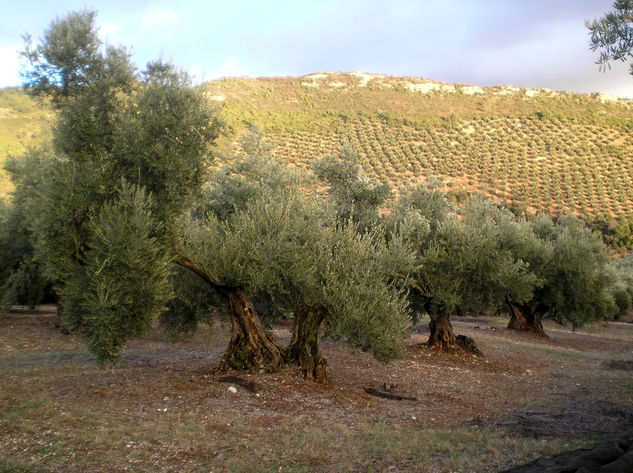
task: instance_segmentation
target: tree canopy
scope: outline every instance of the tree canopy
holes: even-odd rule
[[[115,359],[127,338],[146,333],[153,319],[173,295],[168,283],[174,242],[177,238],[176,219],[198,196],[210,158],[210,146],[218,134],[220,124],[217,115],[199,91],[192,87],[187,76],[168,64],[157,62],[148,64],[147,69],[138,75],[125,48],[103,48],[97,36],[94,11],[82,11],[52,22],[39,45],[34,48],[28,39],[24,53],[32,65],[26,74],[26,88],[33,94],[50,96],[58,112],[50,149],[35,150],[28,176],[38,176],[37,160],[47,156],[46,179],[40,179],[26,221],[30,230],[35,259],[42,264],[45,277],[53,284],[65,322],[71,328],[81,329],[91,348],[101,360]],[[21,185],[17,192],[26,192],[33,187]]]

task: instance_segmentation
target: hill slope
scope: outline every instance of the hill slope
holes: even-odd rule
[[[230,129],[236,131],[246,122],[259,123],[269,136],[276,154],[291,161],[306,164],[324,154],[335,152],[345,143],[352,143],[358,150],[366,170],[372,178],[385,179],[396,185],[403,181],[424,179],[428,173],[443,177],[453,189],[483,192],[514,206],[556,214],[561,211],[597,216],[621,216],[633,213],[633,190],[629,185],[633,176],[633,147],[631,103],[602,96],[506,87],[485,88],[436,82],[417,78],[389,77],[357,73],[347,74],[322,73],[297,78],[257,79],[228,79],[207,83],[206,88],[210,98],[221,102]]]
[[[12,188],[7,174],[4,170],[4,164],[8,156],[19,156],[25,153],[28,147],[43,141],[48,134],[48,129],[47,125],[53,115],[49,110],[31,99],[24,93],[17,89],[0,89],[0,197],[7,194]]]
[[[484,88],[409,78],[353,73],[321,73],[297,78],[231,78],[210,82],[203,86],[208,97],[220,104],[227,124],[228,142],[232,142],[248,123],[257,123],[265,131],[277,156],[303,166],[326,154],[335,153],[346,143],[356,146],[368,175],[376,179],[387,180],[395,186],[402,182],[423,180],[430,173],[444,178],[452,192],[474,191],[485,193],[516,207],[555,214],[564,211],[596,217],[633,215],[633,135],[633,102],[612,100],[603,96],[506,87]],[[5,118],[0,113],[0,127],[5,128]],[[0,161],[4,160],[5,149],[0,147]]]

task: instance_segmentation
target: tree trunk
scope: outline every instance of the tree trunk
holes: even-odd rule
[[[507,300],[506,303],[510,311],[510,320],[507,327],[509,329],[524,331],[547,337],[542,324],[542,313],[538,308],[528,305],[519,305]]]
[[[253,306],[244,289],[239,287],[227,289],[226,294],[229,315],[231,320],[232,330],[230,343],[217,369],[218,372],[225,372],[231,370],[264,372],[276,369],[283,363],[283,350],[267,332],[258,317]]]
[[[509,309],[510,313],[510,319],[507,328],[509,329],[527,331],[528,329],[528,324],[527,319],[522,311],[519,307],[508,300],[506,303]]]
[[[554,315],[553,318],[554,322],[562,326],[564,326],[566,322],[562,314],[558,311],[554,311]]]
[[[228,306],[228,313],[231,320],[232,330],[230,343],[216,371],[223,372],[231,370],[263,372],[273,370],[283,365],[283,350],[266,331],[244,289],[240,287],[230,287],[219,284],[199,266],[184,256],[177,255],[174,262],[194,272],[225,298]]]
[[[327,374],[327,363],[320,353],[320,331],[324,320],[327,315],[327,310],[322,307],[315,307],[305,303],[297,309],[294,315],[294,327],[292,339],[287,349],[287,358],[290,363],[299,364],[303,378],[325,384],[329,384],[330,380]]]
[[[457,343],[456,339],[449,316],[442,314],[431,318],[429,325],[430,331],[430,335],[427,344],[430,347],[435,347],[445,351],[451,351],[457,349]]]

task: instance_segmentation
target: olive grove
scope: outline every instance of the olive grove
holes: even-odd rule
[[[629,260],[613,261],[601,239],[573,216],[522,218],[485,198],[472,196],[459,208],[444,196],[441,181],[404,185],[395,194],[386,183],[372,182],[363,172],[359,156],[350,146],[313,164],[312,171],[300,170],[272,157],[259,130],[248,130],[228,153],[219,153],[215,143],[223,130],[220,113],[184,73],[159,60],[138,71],[125,47],[105,47],[98,38],[94,12],[84,10],[53,21],[38,46],[27,40],[24,56],[28,61],[26,91],[50,103],[56,113],[51,141],[6,164],[16,188],[9,202],[0,204],[0,294],[4,309],[16,303],[36,304],[46,297],[55,297],[66,329],[80,332],[100,363],[118,360],[128,339],[148,334],[156,320],[175,339],[189,336],[220,309],[231,319],[230,342],[217,369],[265,372],[293,363],[305,378],[327,383],[329,378],[320,340],[325,334],[387,361],[401,356],[408,341],[407,327],[428,315],[430,334],[427,345],[444,350],[473,349],[473,342],[453,333],[451,315],[510,314],[508,328],[544,334],[542,319],[548,316],[580,327],[588,322],[624,314],[631,306],[633,281]],[[269,329],[271,322],[292,316],[292,339],[283,347]]]
[[[214,144],[222,124],[200,89],[194,88],[185,74],[162,62],[149,63],[144,71],[137,72],[125,48],[103,47],[96,34],[94,11],[74,13],[52,22],[40,45],[33,47],[29,41],[24,54],[29,61],[27,91],[51,101],[57,113],[51,145],[34,151],[24,180],[16,180],[15,206],[3,210],[3,221],[15,214],[27,248],[7,270],[6,279],[13,280],[30,258],[42,268],[37,274],[52,284],[65,325],[81,332],[100,362],[117,360],[128,338],[147,334],[156,316],[173,335],[192,333],[199,322],[206,320],[213,305],[225,305],[232,326],[231,341],[218,369],[273,370],[287,362],[300,364],[304,377],[327,381],[326,363],[319,351],[319,340],[327,318],[329,333],[385,360],[398,356],[404,344],[409,315],[404,291],[389,282],[393,264],[406,265],[414,256],[396,239],[388,243],[379,232],[358,233],[345,224],[336,224],[336,210],[321,200],[315,190],[315,180],[271,160],[256,133],[245,136],[242,154],[223,159],[224,165],[212,174]],[[275,311],[293,311],[295,323],[293,340],[287,349],[278,345],[258,315],[252,300],[268,300]],[[25,211],[20,210],[27,201],[33,201]]]

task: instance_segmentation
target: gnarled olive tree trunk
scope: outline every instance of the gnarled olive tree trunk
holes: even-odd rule
[[[429,325],[430,335],[426,346],[438,348],[444,351],[452,351],[458,348],[457,342],[449,316],[444,314],[432,316]]]
[[[446,352],[452,352],[456,351],[481,356],[483,355],[476,342],[470,337],[462,335],[455,335],[453,329],[450,319],[448,315],[443,314],[432,317],[429,326],[431,331],[427,345],[429,347],[434,347]]]
[[[524,331],[547,337],[542,324],[543,313],[537,306],[516,304],[507,299],[506,303],[510,312],[510,319],[507,328],[514,330]]]
[[[300,366],[303,378],[326,384],[330,382],[327,372],[327,363],[320,351],[320,331],[328,312],[323,306],[312,306],[306,302],[297,308],[294,315],[294,326],[292,338],[286,352],[288,361]]]
[[[230,342],[216,371],[221,372],[232,370],[261,372],[273,370],[281,366],[284,362],[283,349],[266,330],[258,316],[244,288],[240,287],[223,286],[214,281],[204,270],[187,258],[181,256],[176,259],[177,264],[187,268],[199,276],[224,297],[227,304],[227,312],[230,318],[232,327]]]
[[[228,314],[231,320],[232,327],[231,338],[227,349],[217,369],[218,373],[231,370],[264,372],[279,367],[283,362],[283,350],[266,330],[256,313],[255,308],[242,287],[224,289],[228,307]]]

